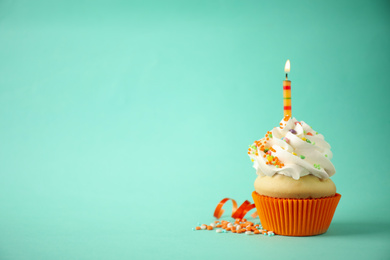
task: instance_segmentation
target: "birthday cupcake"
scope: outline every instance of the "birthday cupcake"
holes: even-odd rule
[[[329,144],[325,141],[323,136],[314,130],[306,123],[286,116],[281,122],[279,127],[275,127],[272,131],[267,132],[264,138],[254,142],[249,148],[248,153],[258,176],[254,184],[255,190],[252,194],[263,229],[271,230],[280,235],[295,236],[308,236],[321,234],[326,232],[330,224],[341,196],[336,191],[336,187],[330,177],[335,174],[335,169],[331,161],[332,155]]]

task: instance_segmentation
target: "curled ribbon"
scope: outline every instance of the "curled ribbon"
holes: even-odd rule
[[[214,212],[214,216],[218,219],[220,218],[225,211],[222,207],[227,201],[231,200],[233,205],[231,218],[237,218],[241,219],[244,218],[247,213],[248,212],[254,208],[255,208],[255,204],[251,204],[248,200],[244,201],[237,209],[237,202],[233,199],[227,198],[223,198],[218,204]],[[258,217],[257,211],[250,215],[254,218]]]

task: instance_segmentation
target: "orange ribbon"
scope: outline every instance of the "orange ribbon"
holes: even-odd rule
[[[255,204],[251,204],[248,200],[244,201],[237,209],[237,204],[235,200],[233,199],[227,198],[223,198],[218,204],[214,212],[214,215],[218,220],[226,210],[222,209],[223,205],[228,201],[231,200],[233,205],[231,217],[236,219],[236,218],[240,219],[244,218],[247,213],[248,212],[254,208],[255,208]],[[254,218],[258,217],[257,211],[250,215]]]

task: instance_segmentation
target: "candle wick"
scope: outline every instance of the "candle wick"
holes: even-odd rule
[[[286,73],[286,80],[288,80],[288,73]]]

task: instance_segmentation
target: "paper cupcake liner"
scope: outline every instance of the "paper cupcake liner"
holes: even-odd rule
[[[255,190],[252,194],[261,223],[264,229],[272,231],[276,234],[288,236],[310,236],[325,233],[329,227],[341,196],[337,192],[335,196],[316,199],[290,199],[276,198],[259,195]]]

